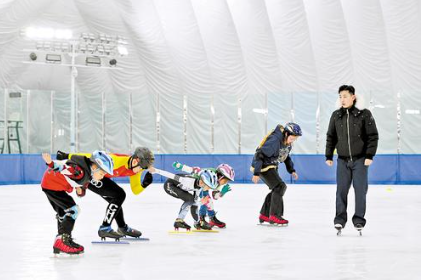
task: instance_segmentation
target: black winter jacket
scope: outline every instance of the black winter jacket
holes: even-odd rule
[[[282,125],[278,125],[270,134],[266,136],[257,149],[252,162],[251,170],[257,177],[262,172],[268,171],[268,167],[278,168],[278,164],[281,162],[284,162],[287,170],[290,174],[295,172],[294,165],[289,155],[291,149],[291,145],[284,145],[284,133],[283,135],[284,128]]]
[[[367,159],[372,159],[376,153],[379,137],[375,121],[370,111],[366,109],[360,110],[354,106],[348,109],[341,108],[333,112],[330,121],[327,133],[326,146],[326,150],[325,154],[327,160],[332,160],[333,158],[334,149],[337,148],[338,158],[355,160],[363,157]]]

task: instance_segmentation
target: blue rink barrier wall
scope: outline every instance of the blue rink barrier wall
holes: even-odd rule
[[[421,184],[421,154],[416,155],[377,155],[369,170],[369,180],[370,184]],[[176,173],[171,166],[174,161],[178,161],[192,166],[209,167],[215,167],[221,163],[228,163],[235,169],[236,175],[236,183],[251,183],[252,174],[249,169],[253,155],[199,155],[169,154],[167,155],[156,155],[156,159],[155,164],[156,168],[162,169]],[[46,168],[46,166],[39,154],[2,154],[0,157],[0,185],[17,184],[39,184]],[[293,181],[290,175],[286,172],[284,164],[280,164],[279,171],[282,177],[287,183],[308,184],[335,184],[336,165],[329,167],[325,164],[325,157],[322,155],[291,155],[300,179]],[[166,179],[160,176],[154,175],[154,183],[164,182]],[[129,182],[128,178],[116,178],[116,182]]]

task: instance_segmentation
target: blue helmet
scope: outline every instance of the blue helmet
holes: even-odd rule
[[[114,166],[112,158],[103,151],[99,151],[97,150],[93,152],[90,158],[91,162],[95,163],[100,169],[111,175],[113,175],[113,172]]]
[[[291,122],[290,122],[285,125],[285,130],[289,135],[298,136],[302,136],[302,131],[299,125],[295,123]]]
[[[215,172],[207,169],[203,169],[199,174],[200,178],[206,185],[212,189],[216,189],[218,186],[218,180],[217,176]]]

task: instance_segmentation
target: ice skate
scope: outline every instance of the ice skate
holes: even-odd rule
[[[269,217],[262,214],[260,214],[259,217],[259,223],[262,224],[265,222],[269,222],[268,223],[270,222]]]
[[[119,227],[117,231],[117,233],[121,234],[122,235],[137,238],[139,238],[142,234],[141,232],[135,229],[131,228],[127,225],[123,226],[125,227]]]
[[[341,232],[343,228],[344,227],[340,224],[335,224],[334,226],[337,231],[337,236],[341,236]]]
[[[100,226],[99,231],[98,229],[98,234],[102,241],[105,241],[107,237],[108,238],[112,238],[116,240],[114,241],[119,241],[120,239],[120,238],[124,237],[124,235],[118,232],[114,231],[111,227],[112,226]]]
[[[270,225],[271,224],[279,226],[287,226],[289,222],[289,221],[285,219],[282,217],[278,217],[274,215],[271,215],[269,218]]]
[[[357,224],[356,223],[355,228],[359,233],[360,236],[362,236],[363,225],[361,224]]]
[[[174,221],[174,227],[176,232],[177,230],[178,232],[179,228],[183,228],[187,230],[185,231],[190,231],[191,227],[191,226],[186,223],[183,219],[176,219],[175,223]]]
[[[84,247],[74,242],[72,238],[69,234],[65,234],[59,235],[56,236],[55,242],[53,246],[53,250],[54,254],[58,254],[63,253],[71,255],[75,255],[80,254],[84,252]]]
[[[219,228],[224,228],[226,227],[226,223],[222,222],[223,221],[218,220],[216,216],[212,216],[214,217],[210,217],[210,223],[208,223],[212,226],[217,226]]]
[[[204,216],[201,216],[199,221],[194,225],[197,230],[212,230],[212,227],[214,226],[211,225],[206,221]]]

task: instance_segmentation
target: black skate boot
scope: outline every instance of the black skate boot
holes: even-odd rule
[[[205,216],[201,216],[199,222],[195,223],[195,228],[198,230],[212,230],[212,227],[214,227],[205,220]]]
[[[208,223],[212,226],[217,226],[219,228],[224,228],[226,227],[226,223],[222,222],[219,220],[218,220],[216,216],[212,216],[214,217],[210,217],[210,223]]]
[[[58,254],[63,253],[72,255],[75,254],[80,254],[84,252],[84,247],[74,242],[70,234],[62,233],[64,234],[58,235],[56,237],[55,242],[53,246],[53,250],[54,254]]]
[[[115,231],[110,227],[112,226],[100,226],[98,233],[99,237],[101,237],[101,240],[106,240],[106,238],[112,238],[116,240],[117,241],[119,241],[120,238],[124,237],[124,235]]]
[[[339,232],[337,232],[337,236],[340,236],[341,234],[342,229],[344,228],[342,224],[337,223],[337,224],[334,225],[335,229]]]
[[[191,226],[186,223],[183,219],[176,219],[176,221],[174,223],[174,227],[177,232],[179,229],[180,228],[184,228],[188,231],[190,231],[191,227]]]
[[[127,225],[123,226],[125,227],[119,227],[117,231],[117,233],[121,234],[125,236],[131,236],[129,237],[139,238],[142,234],[141,232],[135,229],[131,228]]]
[[[362,224],[357,224],[356,223],[355,228],[359,233],[361,237],[362,236],[362,232],[363,226]]]

